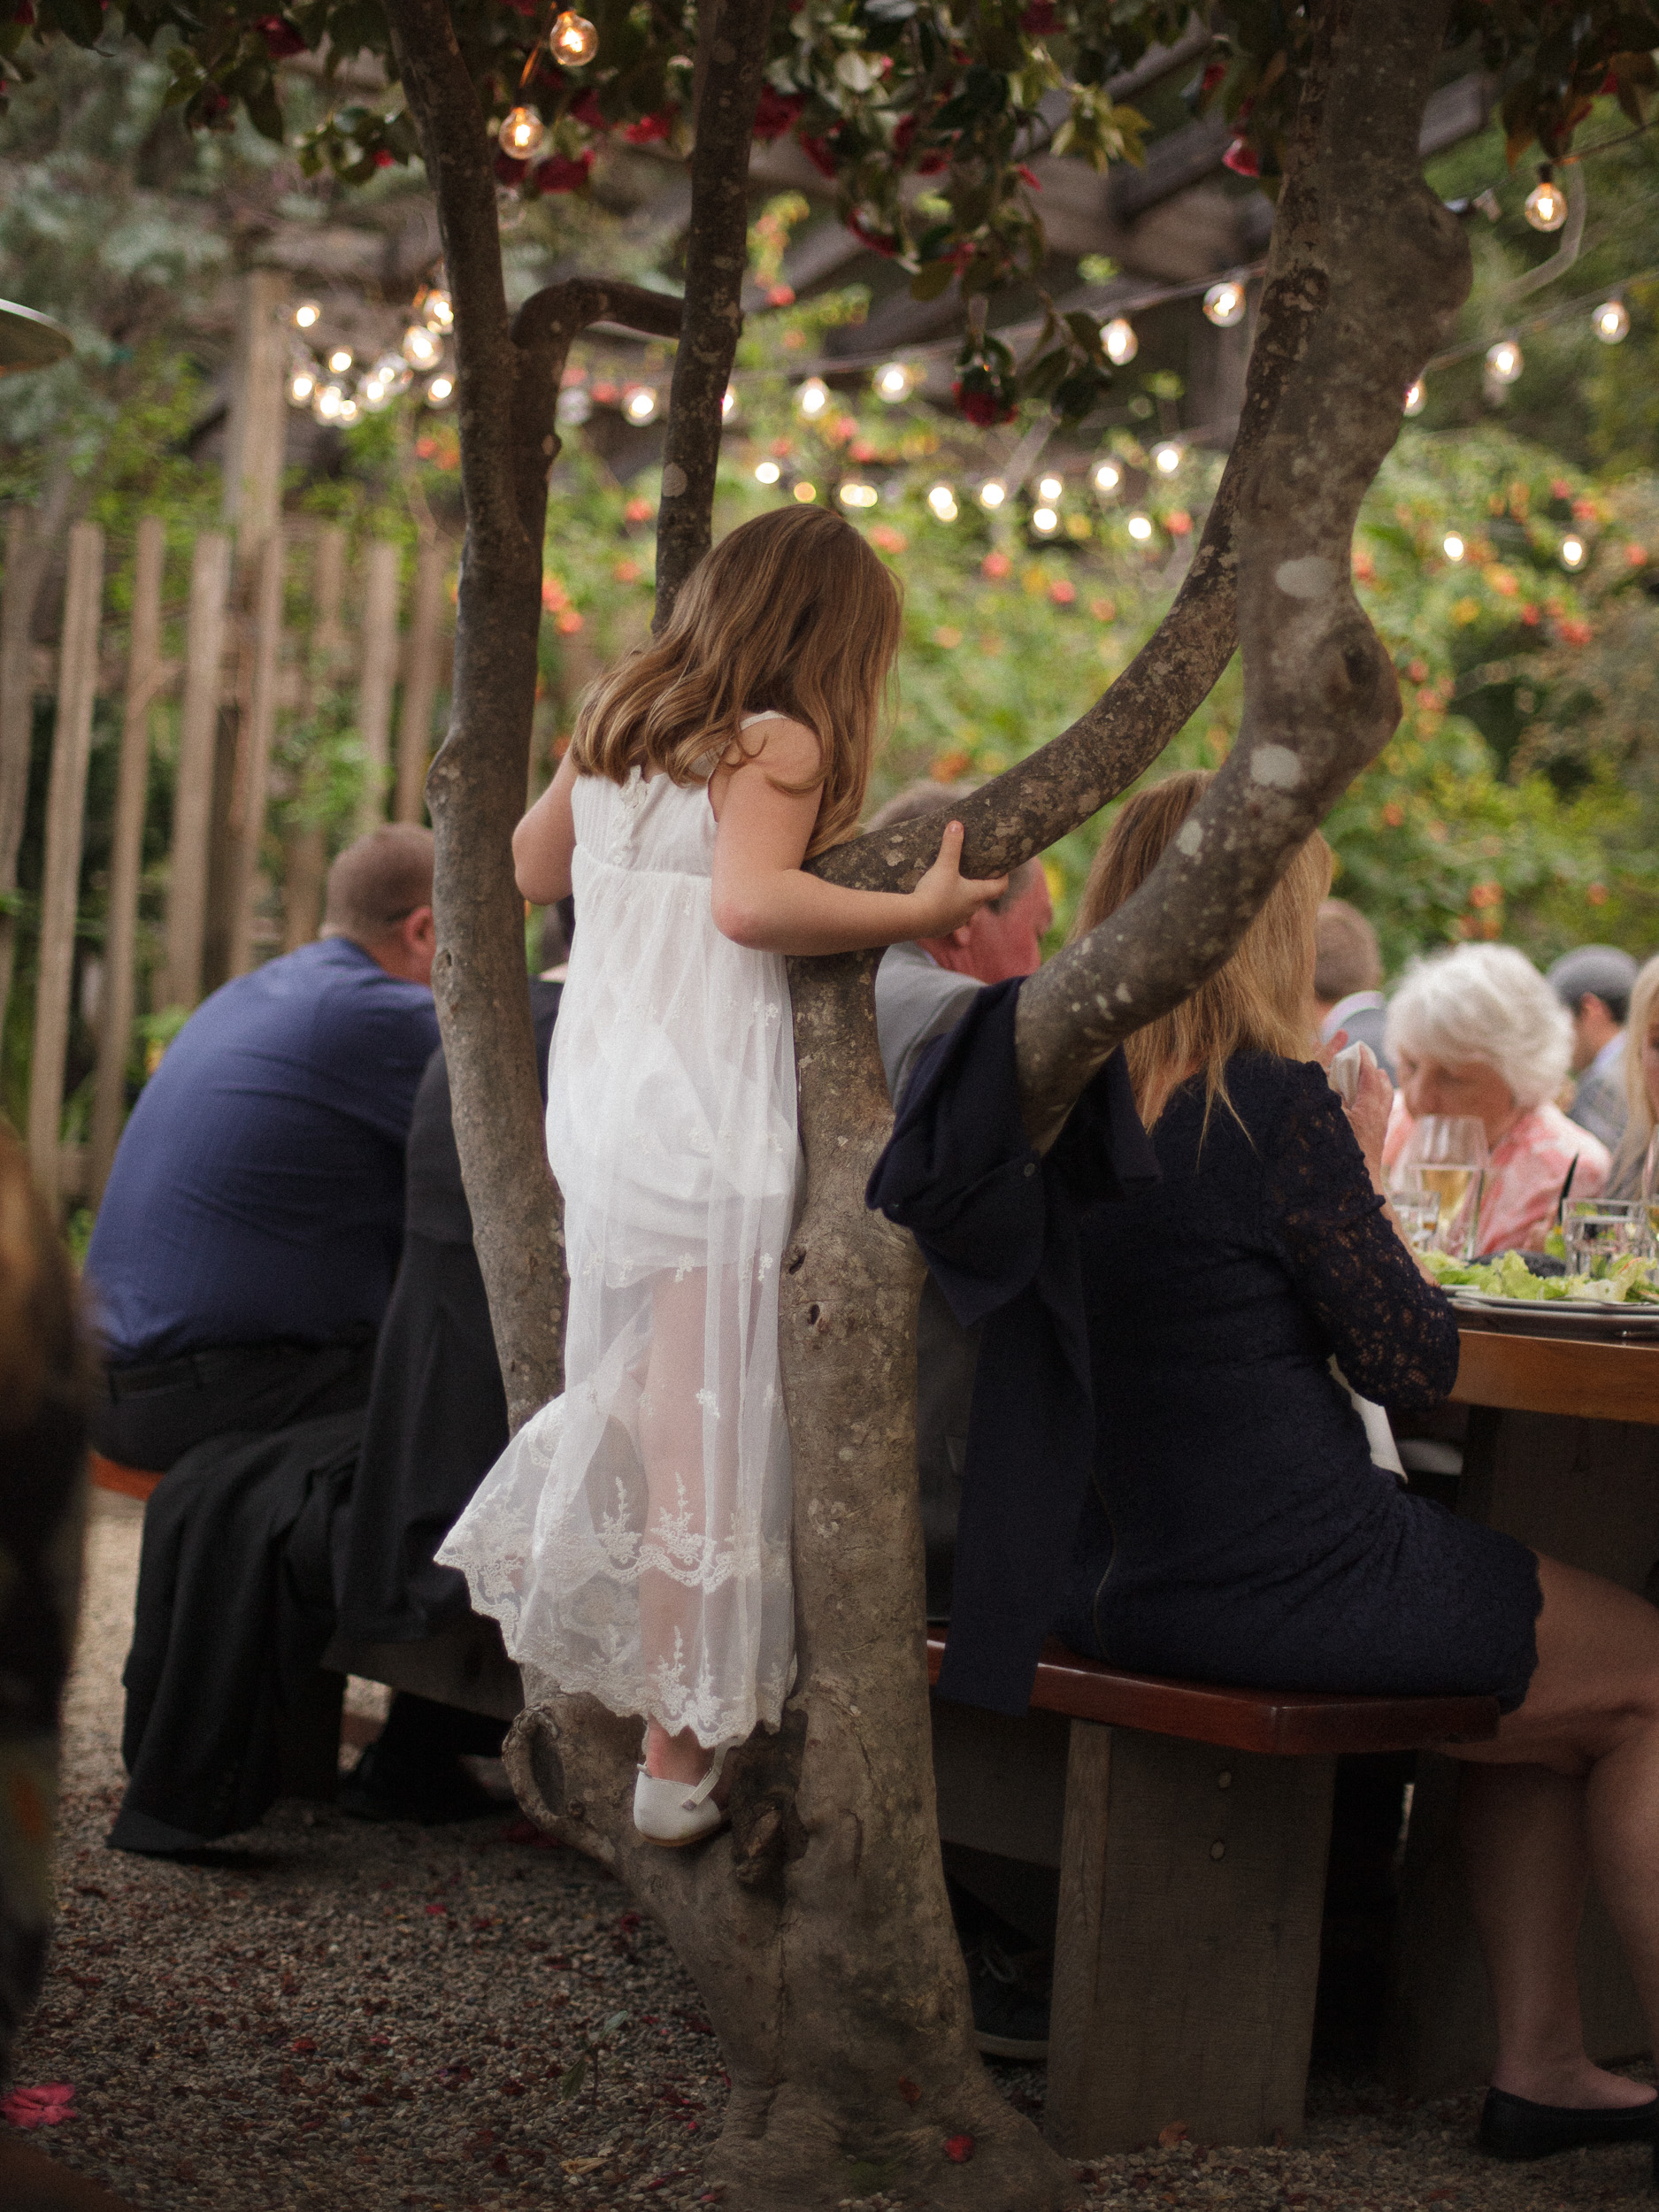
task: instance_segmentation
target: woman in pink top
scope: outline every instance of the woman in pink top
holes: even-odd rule
[[[1553,1101],[1567,1077],[1571,1047],[1571,1021],[1552,990],[1525,955],[1513,948],[1486,944],[1458,947],[1413,968],[1389,1004],[1386,1038],[1401,1081],[1384,1150],[1385,1173],[1391,1171],[1417,1118],[1427,1115],[1473,1117],[1483,1124],[1490,1156],[1479,1216],[1478,1250],[1483,1256],[1513,1248],[1539,1250],[1552,1222],[1565,1179],[1575,1159],[1571,1194],[1576,1199],[1598,1195],[1609,1177],[1609,1156],[1601,1141],[1567,1118]]]

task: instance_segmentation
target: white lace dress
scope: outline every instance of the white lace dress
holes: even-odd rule
[[[549,1156],[564,1195],[570,1279],[565,1394],[534,1416],[492,1468],[437,1556],[465,1572],[475,1608],[497,1618],[532,1701],[554,1691],[591,1693],[616,1713],[649,1716],[713,1747],[779,1722],[793,1668],[789,1449],[779,1380],[777,1280],[795,1202],[798,1151],[790,1007],[783,957],[740,947],[715,929],[710,886],[716,825],[706,790],[634,771],[624,786],[586,775],[575,783],[573,887],[579,926],[551,1051],[547,1123]]]

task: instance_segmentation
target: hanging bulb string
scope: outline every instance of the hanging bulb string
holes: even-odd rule
[[[1659,265],[1624,275],[1608,285],[1563,301],[1509,326],[1499,334],[1481,335],[1440,353],[1425,364],[1422,374],[1429,374],[1486,351],[1491,345],[1517,333],[1539,331],[1585,310],[1600,304],[1612,293],[1659,277]]]

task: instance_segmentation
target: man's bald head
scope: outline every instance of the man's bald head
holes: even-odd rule
[[[348,937],[375,958],[388,972],[405,979],[429,983],[433,948],[434,837],[430,830],[412,824],[385,825],[357,840],[338,855],[328,872],[322,937]]]

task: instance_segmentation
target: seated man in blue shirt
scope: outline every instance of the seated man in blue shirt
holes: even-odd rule
[[[189,1018],[142,1093],[122,1134],[86,1262],[106,1368],[92,1424],[96,1448],[126,1466],[163,1471],[207,1438],[233,1432],[269,1432],[365,1402],[374,1341],[398,1263],[404,1215],[404,1148],[416,1089],[439,1035],[429,982],[434,953],[432,833],[412,826],[386,826],[348,847],[330,869],[322,938],[223,986]]]

